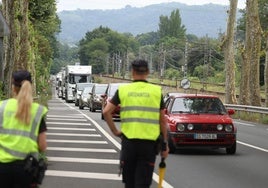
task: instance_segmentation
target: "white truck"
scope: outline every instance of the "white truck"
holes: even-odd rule
[[[81,65],[75,64],[77,65],[67,65],[65,68],[65,80],[64,78],[65,86],[65,101],[68,102],[74,102],[75,98],[75,89],[76,83],[90,83],[92,80],[92,66]]]

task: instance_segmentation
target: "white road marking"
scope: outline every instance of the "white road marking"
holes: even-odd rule
[[[96,131],[96,129],[92,128],[87,128],[89,129],[85,128],[72,128],[58,127],[48,127],[49,130],[66,130],[81,131]]]
[[[78,125],[91,126],[91,124],[89,123],[83,123],[69,122],[71,123],[65,122],[53,122],[47,121],[46,124],[53,125],[51,124],[56,125]]]
[[[105,149],[89,148],[74,148],[58,147],[47,147],[47,150],[60,151],[69,151],[84,152],[96,152],[111,153],[116,153],[117,151],[113,149]]]
[[[47,170],[46,172],[46,176],[50,176],[65,177],[70,177],[91,179],[95,179],[118,180],[122,180],[122,178],[118,176],[118,174],[100,173],[81,172],[71,171],[63,171],[51,170]]]
[[[244,145],[248,147],[250,147],[261,151],[268,152],[268,150],[263,148],[259,147],[249,144],[239,141],[236,142],[243,145]]]
[[[78,118],[80,119],[76,118],[70,118],[72,119],[64,118],[53,118],[49,117],[49,118],[46,119],[49,120],[53,120],[66,121],[87,121],[86,119],[82,119]]]
[[[47,170],[46,172],[46,176],[68,177],[77,178],[98,179],[103,179],[118,180],[122,181],[122,177],[119,177],[118,174],[97,173],[80,172],[72,171],[63,171],[51,170]],[[108,139],[120,150],[121,150],[121,144],[117,142],[114,138],[101,127],[98,123],[82,112],[75,108],[74,108],[68,104],[64,103],[67,106],[73,109],[74,109],[80,113],[86,118],[91,121],[100,132]],[[68,148],[52,147],[48,147],[47,150],[65,151],[69,151],[90,152],[111,152],[116,153],[116,151],[111,149],[97,149],[77,148]],[[173,186],[169,184],[168,184],[164,179],[162,184],[163,188],[173,188]],[[159,178],[159,177],[155,172],[153,175],[154,182],[155,180],[158,184]],[[49,122],[52,124],[60,124],[57,122]],[[61,123],[61,125],[66,125],[66,123]],[[69,125],[73,125],[73,123],[68,123]]]
[[[68,162],[85,163],[92,163],[97,164],[95,163],[102,164],[119,164],[119,160],[109,159],[103,159],[87,158],[78,158],[62,157],[48,157],[48,161],[63,162]]]
[[[51,139],[47,139],[47,142],[52,143],[79,143],[83,144],[81,143],[90,144],[108,144],[108,142],[104,141],[99,141],[83,140],[61,140]]]
[[[101,135],[97,134],[79,134],[65,133],[48,133],[50,132],[46,133],[47,135],[62,136],[68,136],[83,137],[101,137]]]
[[[67,118],[72,117],[73,119],[77,119],[84,118],[84,116],[80,114],[76,114],[64,115],[54,115],[50,114],[52,115],[49,114],[45,117],[49,118],[53,117],[62,118]]]
[[[119,143],[108,133],[95,121],[91,118],[82,112],[76,109],[79,112],[85,116],[83,117],[85,117],[93,123],[97,129],[99,129],[100,132],[108,139],[120,150],[121,150],[121,144]],[[162,183],[163,188],[173,188],[173,186],[169,184],[164,180],[163,181],[163,185]],[[153,177],[154,181],[159,182],[159,176],[155,173],[154,172]],[[65,105],[69,106],[68,104]]]
[[[256,126],[254,124],[244,123],[236,121],[235,122],[235,123],[247,126],[252,127]]]

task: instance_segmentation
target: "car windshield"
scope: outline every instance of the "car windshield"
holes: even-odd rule
[[[92,86],[90,87],[85,87],[83,91],[83,94],[89,94],[91,92],[92,88]]]
[[[189,97],[191,98],[175,98],[175,99],[172,106],[171,112],[174,113],[202,113],[221,114],[226,114],[226,110],[220,99],[216,98],[200,98],[202,97],[196,98],[198,97],[193,98]]]
[[[114,95],[119,86],[120,85],[111,85],[110,89],[108,93],[108,96],[111,97]]]
[[[98,85],[100,86],[96,86],[95,91],[96,94],[104,94],[107,87],[107,85]]]
[[[94,85],[92,84],[94,83],[90,83],[86,84],[77,84],[77,90],[82,90],[86,87]]]

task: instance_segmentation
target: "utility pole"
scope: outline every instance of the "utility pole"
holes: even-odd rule
[[[184,74],[184,78],[187,78],[187,71],[188,57],[188,41],[186,38],[185,49],[185,56],[184,69],[183,68]]]
[[[159,66],[160,70],[159,68],[160,72],[160,81],[163,82],[163,78],[165,66],[165,50],[163,50],[163,43],[162,43],[160,51],[160,64]]]
[[[208,49],[208,35],[206,35],[206,39],[204,47],[204,56],[203,71],[203,80],[202,78],[203,82],[203,89],[207,88],[206,87],[206,86],[205,82],[207,81],[208,71],[208,51],[207,53]]]

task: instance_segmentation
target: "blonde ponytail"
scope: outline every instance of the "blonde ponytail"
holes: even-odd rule
[[[23,80],[22,84],[16,97],[18,102],[18,106],[17,111],[15,117],[20,121],[25,124],[29,125],[31,120],[31,107],[33,100],[32,91],[32,87],[31,83],[27,80]]]

